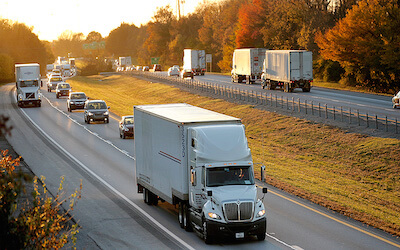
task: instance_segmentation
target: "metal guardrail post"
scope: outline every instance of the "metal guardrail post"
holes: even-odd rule
[[[263,164],[261,167],[261,181],[264,182],[265,180],[265,167]]]
[[[307,107],[307,100],[305,100],[305,113],[308,114]]]
[[[358,126],[360,126],[360,119],[359,114],[359,110],[357,110],[357,114]]]
[[[367,127],[369,127],[369,117],[367,112],[366,114],[366,119]]]
[[[376,129],[378,129],[378,120],[377,115],[375,115]]]
[[[386,115],[385,118],[385,131],[388,132],[388,120]]]
[[[351,108],[349,108],[349,124],[351,124],[351,114],[352,116]]]
[[[325,119],[329,118],[328,117],[327,103],[326,105],[325,103]]]

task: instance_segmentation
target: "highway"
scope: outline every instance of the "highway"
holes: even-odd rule
[[[334,107],[338,108],[342,107],[347,111],[350,107],[353,111],[358,110],[363,114],[368,112],[371,117],[377,115],[384,118],[386,116],[391,119],[398,119],[400,123],[400,109],[392,109],[392,96],[388,96],[373,94],[355,92],[316,87],[312,87],[311,92],[304,92],[300,89],[296,89],[291,93],[286,93],[282,90],[278,88],[275,90],[262,89],[259,81],[253,84],[239,83],[233,83],[230,76],[217,74],[206,74],[203,76],[194,76],[194,79],[201,82],[216,83],[222,86],[238,88],[242,90],[254,91],[259,94],[276,96],[280,99],[281,96],[286,99],[292,100],[293,97],[296,102],[299,98],[303,103],[305,99],[310,105],[311,101],[316,105],[320,102],[321,106],[326,104],[330,107]],[[166,72],[156,72],[161,76],[168,77]]]
[[[136,192],[133,139],[119,139],[118,118],[113,114],[109,124],[98,123],[85,125],[82,111],[67,112],[66,98],[56,99],[54,92],[49,93],[42,87],[43,100],[41,108],[17,108],[14,96],[14,83],[0,87],[0,113],[10,117],[9,125],[13,125],[12,136],[7,138],[14,148],[23,158],[37,176],[45,175],[48,189],[55,194],[59,186],[60,176],[65,176],[64,188],[67,194],[72,193],[78,187],[81,179],[83,183],[82,197],[72,214],[82,228],[78,236],[77,249],[144,249],[217,249],[222,248],[239,249],[400,249],[400,241],[390,235],[352,220],[309,202],[290,195],[269,186],[269,191],[264,200],[267,211],[268,224],[266,241],[258,241],[254,238],[243,241],[234,241],[230,239],[221,240],[212,245],[207,245],[194,233],[188,233],[179,227],[176,207],[163,203],[158,206],[149,206],[144,203],[142,195]],[[296,92],[287,94],[318,99],[322,97],[349,102],[355,105],[370,105],[381,112],[392,112],[390,98],[386,97],[355,93],[354,97],[340,91],[324,90],[313,88],[310,93]],[[227,81],[225,76],[207,76],[195,78],[210,81]],[[241,87],[262,90],[259,85],[237,84]],[[229,79],[225,84],[231,84]]]

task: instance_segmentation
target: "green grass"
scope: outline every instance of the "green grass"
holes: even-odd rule
[[[133,113],[133,105],[147,104],[174,103],[183,102],[233,116],[241,118],[246,127],[246,133],[253,157],[253,161],[263,163],[266,167],[267,182],[277,187],[327,207],[358,220],[396,235],[400,236],[400,166],[399,162],[400,150],[400,141],[396,139],[370,137],[358,134],[348,133],[340,129],[299,119],[259,110],[250,105],[240,105],[221,100],[191,94],[170,86],[158,83],[154,83],[130,77],[118,75],[108,76],[76,77],[68,81],[75,91],[83,91],[92,98],[103,99],[111,106],[111,111],[120,116]],[[258,178],[260,174],[256,165],[255,173]]]

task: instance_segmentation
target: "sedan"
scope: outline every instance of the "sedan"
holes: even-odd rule
[[[179,68],[175,67],[170,67],[168,70],[168,76],[179,76]]]
[[[129,115],[127,116],[123,116],[120,122],[119,123],[119,130],[120,138],[124,139],[128,136],[130,137],[134,137],[134,117],[133,115]]]
[[[56,91],[56,96],[57,100],[60,96],[69,96],[69,95],[72,90],[72,89],[68,83],[64,82],[61,82],[57,84]]]
[[[188,69],[183,69],[185,70],[182,70],[181,74],[181,78],[185,78],[190,77],[192,80],[194,77],[192,70]]]
[[[109,114],[108,109],[110,109],[110,107],[106,105],[105,101],[101,100],[88,100],[85,102],[84,111],[84,121],[89,124],[94,121],[104,121],[104,123],[109,123]]]
[[[76,109],[84,109],[84,105],[87,99],[88,99],[85,94],[86,93],[80,92],[71,92],[67,100],[67,108],[69,112],[71,112]]]
[[[400,107],[400,102],[399,104],[400,100],[400,91],[392,98],[393,108],[397,108]]]

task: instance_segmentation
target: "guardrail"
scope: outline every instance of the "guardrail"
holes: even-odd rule
[[[235,86],[223,86],[216,83],[202,82],[192,79],[183,79],[179,77],[174,77],[166,76],[156,72],[129,71],[128,74],[137,75],[149,79],[161,80],[176,85],[178,85],[185,89],[198,91],[221,97],[227,100],[235,100],[253,104],[273,107],[287,110],[287,111],[300,113],[308,115],[317,116],[327,119],[331,119],[350,124],[354,124],[368,128],[375,128],[386,132],[398,134],[399,131],[397,118],[392,118],[385,116],[379,116],[376,114],[371,114],[364,110],[358,109],[352,109],[343,105],[338,107],[318,102],[318,103],[312,101],[285,97],[277,95],[280,93],[259,93],[256,91],[243,90]]]

